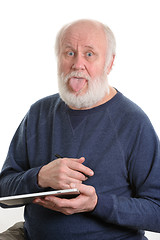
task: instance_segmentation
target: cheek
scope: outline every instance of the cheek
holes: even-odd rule
[[[101,67],[104,65],[100,64],[98,64],[96,65],[89,68],[91,69],[88,69],[90,73],[91,77],[94,77],[92,78],[97,77],[98,77],[102,75],[104,72],[104,67]]]
[[[63,60],[59,60],[58,68],[60,72],[66,73],[66,74],[70,71],[71,65],[68,61]]]
[[[97,77],[101,76],[104,72],[105,65],[105,61],[104,57],[102,58],[103,57],[99,58],[94,62],[93,63],[88,65],[88,70],[89,72],[92,77]]]

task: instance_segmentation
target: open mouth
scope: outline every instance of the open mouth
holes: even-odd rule
[[[75,77],[71,77],[69,80],[69,85],[72,90],[72,91],[77,92],[81,91],[84,87],[87,82],[88,81],[84,78]]]

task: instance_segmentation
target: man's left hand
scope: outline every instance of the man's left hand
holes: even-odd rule
[[[96,207],[98,199],[96,192],[94,187],[82,184],[71,184],[71,188],[76,188],[80,191],[80,195],[74,198],[70,199],[66,199],[53,196],[47,196],[43,199],[39,198],[36,198],[33,203],[39,204],[40,205],[46,208],[48,208],[52,210],[60,212],[66,215],[70,215],[76,213],[84,212],[88,212],[92,211]]]

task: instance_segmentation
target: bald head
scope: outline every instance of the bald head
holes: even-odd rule
[[[103,32],[105,35],[104,29],[102,24],[96,21],[90,20],[80,20],[76,21],[72,23],[65,26],[62,30],[61,35],[61,37],[62,39],[64,34],[65,36],[66,32],[74,31],[78,33],[83,31],[83,33],[88,32],[88,30],[90,30],[98,33],[99,32]]]
[[[64,38],[72,32],[73,34],[73,31],[78,38],[83,31],[83,35],[87,34],[89,30],[90,34],[90,38],[92,38],[92,33],[94,33],[94,39],[96,35],[97,36],[99,36],[101,34],[102,39],[101,44],[104,43],[106,48],[106,64],[109,63],[113,56],[115,56],[116,49],[116,45],[115,38],[112,32],[109,27],[105,25],[100,22],[93,20],[82,19],[82,20],[75,21],[66,25],[61,29],[57,35],[56,42],[55,46],[56,56],[59,57],[60,51],[60,46],[63,42]]]

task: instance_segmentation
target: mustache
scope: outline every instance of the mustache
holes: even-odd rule
[[[64,82],[66,83],[68,80],[69,79],[73,77],[81,78],[85,78],[88,82],[89,81],[91,80],[90,76],[89,76],[86,74],[82,72],[74,71],[64,76],[64,73],[61,74],[61,76]]]

